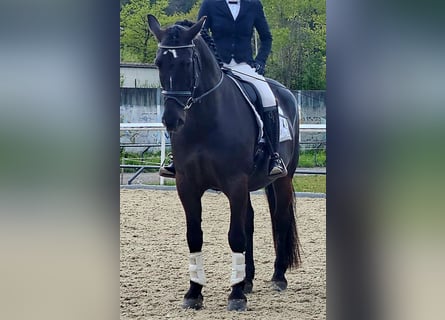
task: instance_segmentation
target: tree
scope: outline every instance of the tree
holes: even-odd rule
[[[154,40],[148,29],[147,18],[148,12],[158,16],[165,15],[164,10],[168,4],[166,0],[160,0],[153,4],[149,1],[145,0],[133,0],[122,6],[120,15],[121,29],[121,61],[142,62],[149,62],[149,48],[155,45]]]
[[[261,0],[270,26],[273,38],[272,51],[267,64],[266,75],[279,81],[292,90],[303,89],[326,89],[326,5],[325,0]],[[149,31],[146,17],[148,13],[155,15],[162,26],[170,25],[177,21],[186,19],[196,21],[197,16],[202,0],[121,0],[121,61],[152,63],[155,57],[157,47],[157,43]]]
[[[325,89],[326,85],[326,25],[325,0],[262,0],[269,23],[273,37],[272,53],[268,61],[267,72],[268,76],[276,79],[292,89]]]
[[[166,10],[166,13],[170,15],[181,12],[182,13],[186,13],[190,11],[192,7],[196,4],[197,0],[169,0],[169,5]]]
[[[170,15],[165,14],[168,6],[168,0],[158,0],[154,1],[146,0],[132,0],[123,5],[120,15],[121,31],[120,41],[121,51],[121,61],[132,62],[153,63],[157,49],[157,43],[152,34],[150,33],[147,22],[147,16],[149,13],[155,16],[163,26],[172,24],[177,21],[187,19],[195,21],[199,7],[196,3],[188,13],[177,13]]]
[[[120,9],[122,9],[122,6],[129,2],[129,0],[120,0]]]

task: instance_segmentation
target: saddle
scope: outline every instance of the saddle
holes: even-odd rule
[[[261,176],[267,176],[269,159],[270,154],[265,142],[263,135],[263,109],[261,97],[256,87],[251,83],[242,79],[238,76],[233,73],[230,69],[221,69],[235,82],[243,94],[245,98],[249,100],[252,108],[252,112],[256,113],[256,117],[259,130],[259,136],[257,142],[255,146],[254,156],[254,167],[251,176],[254,176],[261,172]]]
[[[222,68],[223,72],[224,72],[230,77],[236,81],[239,85],[239,87],[243,93],[245,97],[249,98],[248,99],[255,108],[256,111],[262,120],[263,120],[263,107],[261,97],[256,87],[251,83],[245,80],[244,80],[237,75],[233,73],[230,69],[224,68]]]

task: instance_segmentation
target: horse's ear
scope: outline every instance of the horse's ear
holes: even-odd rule
[[[156,38],[159,43],[164,36],[165,30],[162,30],[158,21],[154,15],[148,14],[147,17],[149,29],[155,37]]]
[[[188,37],[190,41],[196,37],[197,35],[201,30],[207,18],[208,17],[204,16],[202,18],[191,27],[190,28],[187,32],[187,37]]]

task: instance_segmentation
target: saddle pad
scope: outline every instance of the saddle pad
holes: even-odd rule
[[[293,140],[290,132],[290,127],[289,122],[287,118],[284,114],[282,108],[278,106],[280,126],[279,127],[280,133],[279,137],[279,141],[281,142],[289,140]],[[260,142],[263,138],[263,122],[260,117],[254,106],[246,95],[244,91],[236,79],[227,74],[226,74],[237,86],[240,90],[255,116],[256,121],[259,129],[258,142]]]
[[[283,114],[283,111],[281,107],[279,105],[278,110],[279,110],[280,128],[279,141],[281,142],[289,140],[292,140],[288,118]]]

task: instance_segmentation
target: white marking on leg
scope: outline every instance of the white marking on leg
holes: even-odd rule
[[[169,79],[170,85],[170,89],[174,89],[172,87],[172,78],[171,75]]]
[[[194,282],[204,286],[206,282],[205,273],[204,274],[203,263],[203,259],[202,252],[194,252],[196,253],[191,253],[189,257],[189,264],[190,280]]]
[[[245,264],[245,253],[238,253],[232,252],[232,269],[231,278],[230,280],[231,286],[235,285],[241,282],[245,279],[246,274],[245,269],[246,265]]]

